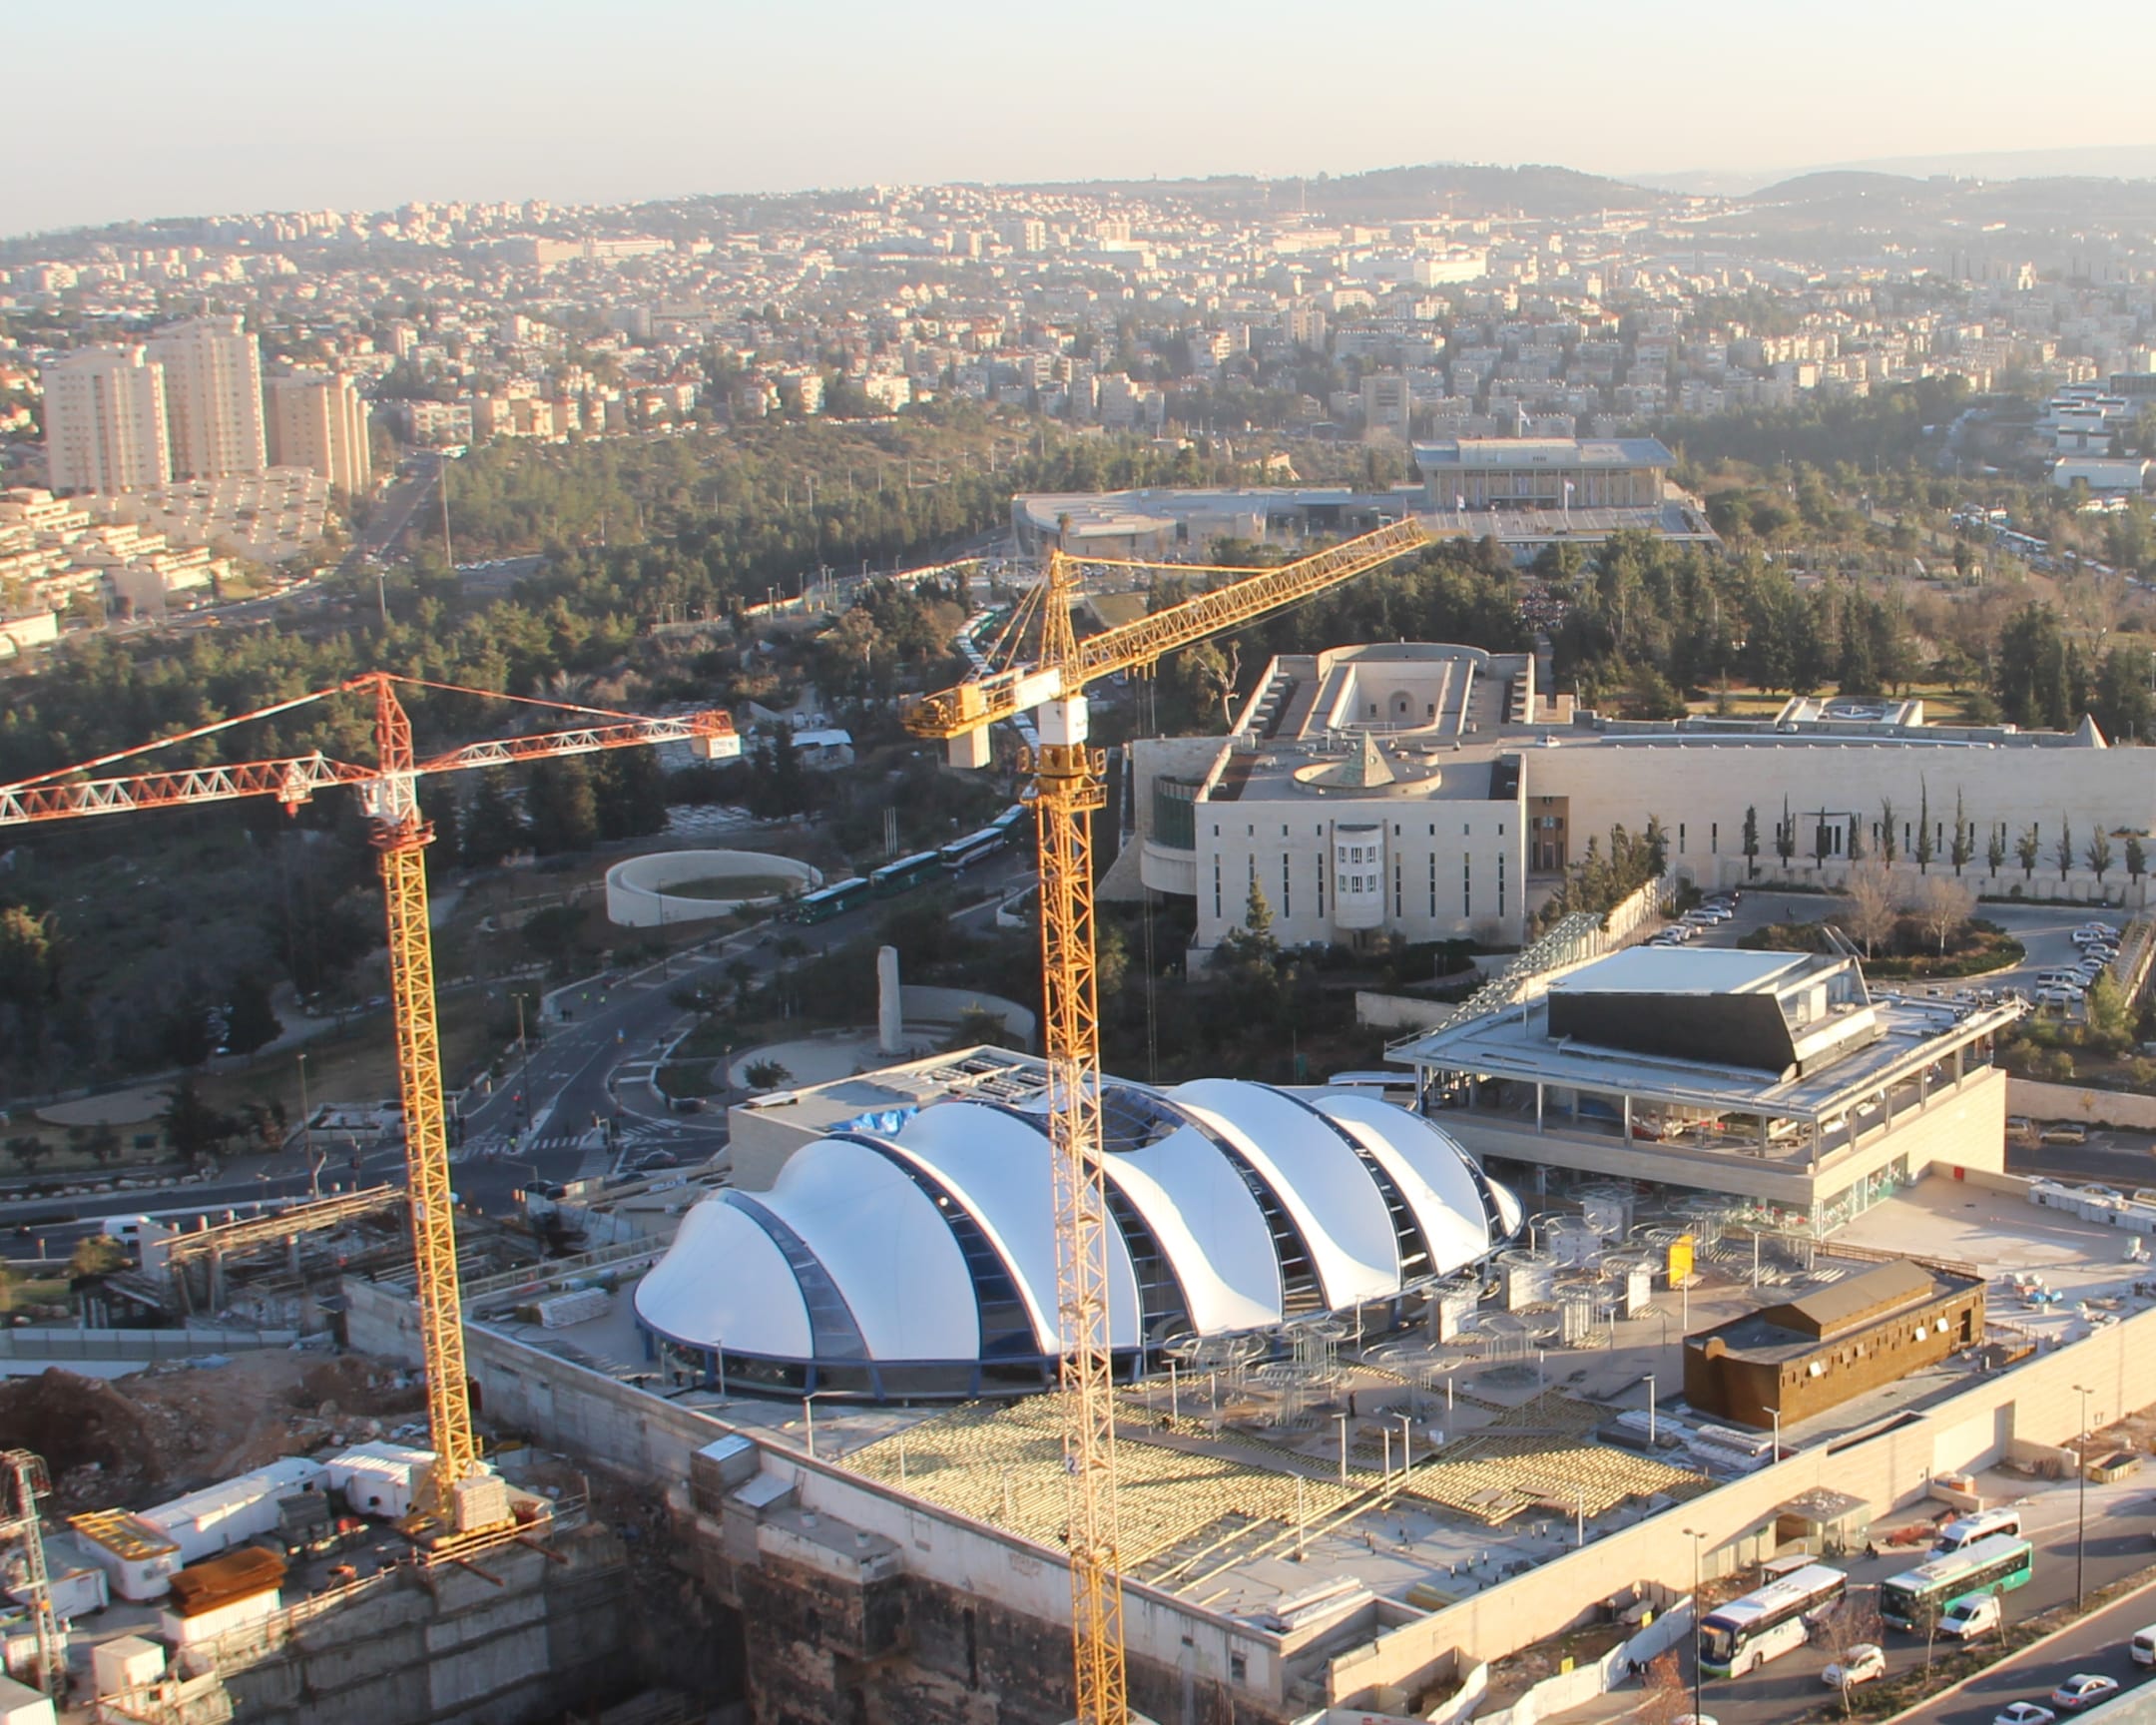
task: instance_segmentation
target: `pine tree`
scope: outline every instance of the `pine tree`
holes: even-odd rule
[[[1920,793],[1919,808],[1912,854],[1919,866],[1920,873],[1928,873],[1928,864],[1933,856],[1933,840],[1928,813],[1928,795],[1927,782],[1920,781]]]
[[[1760,829],[1756,806],[1748,806],[1744,818],[1741,847],[1747,864],[1747,879],[1757,878],[1757,860],[1760,854]]]
[[[1954,832],[1949,859],[1958,876],[1973,858],[1973,831],[1965,816],[1962,794],[1957,787],[1955,803]]]

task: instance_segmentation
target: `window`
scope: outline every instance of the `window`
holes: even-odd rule
[[[1462,857],[1462,916],[1471,915],[1471,859]]]
[[[1394,867],[1393,893],[1394,901],[1393,911],[1395,918],[1403,915],[1402,902],[1402,862],[1395,857]]]
[[[1718,855],[1719,847],[1719,823],[1713,823],[1710,829],[1710,853]]]
[[[1215,917],[1220,918],[1223,914],[1222,873],[1221,859],[1217,854],[1214,859],[1214,879]]]
[[[1281,860],[1282,877],[1282,914],[1284,918],[1292,916],[1292,877],[1290,857],[1284,852]]]
[[[1325,915],[1325,889],[1324,855],[1321,851],[1316,858],[1317,914],[1322,921]]]
[[[1680,823],[1678,834],[1678,842],[1677,851],[1681,855],[1687,850],[1686,838],[1686,827],[1685,823]]]
[[[1428,885],[1429,915],[1433,921],[1437,915],[1437,864],[1434,851],[1428,859]]]
[[[1505,892],[1506,878],[1504,854],[1500,851],[1496,858],[1496,875],[1497,913],[1500,918],[1505,914]]]

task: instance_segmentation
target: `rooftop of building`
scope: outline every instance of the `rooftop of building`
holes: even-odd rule
[[[1671,467],[1675,460],[1668,448],[1654,437],[1589,439],[1567,438],[1441,438],[1412,445],[1416,468],[1426,474],[1436,468],[1506,469],[1524,467]]]
[[[1394,1057],[1419,1066],[1625,1096],[1711,1116],[1737,1114],[1828,1122],[1871,1110],[1882,1093],[1914,1079],[2015,1019],[2019,1009],[1885,994],[1869,998],[1851,961],[1806,954],[1633,948],[1599,960],[1553,981],[1548,994],[1425,1035],[1394,1051]],[[1765,1012],[1710,1042],[1722,1058],[1688,1056],[1659,1031],[1679,1016],[1706,1035],[1718,1013],[1735,1012],[1747,997],[1769,999],[1789,1041],[1777,1060]],[[1574,1005],[1605,993],[1617,1011],[1579,1013]]]
[[[1742,1361],[1771,1364],[1801,1360],[1840,1337],[1871,1329],[1915,1309],[1983,1286],[1981,1277],[1957,1274],[1908,1259],[1895,1259],[1796,1299],[1747,1314],[1689,1337],[1687,1347],[1698,1353],[1712,1339],[1728,1354]]]

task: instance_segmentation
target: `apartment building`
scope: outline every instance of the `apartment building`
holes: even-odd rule
[[[150,487],[168,482],[172,472],[164,371],[140,346],[92,346],[75,351],[42,368],[46,407],[48,474],[52,490],[66,492],[107,492]]]
[[[149,357],[163,365],[174,477],[214,478],[263,472],[268,463],[259,344],[238,313],[198,318],[161,329],[148,342]]]
[[[371,467],[367,409],[350,377],[323,372],[307,371],[270,377],[266,396],[270,454],[273,465],[303,467],[321,476],[348,496],[362,495],[370,483]]]

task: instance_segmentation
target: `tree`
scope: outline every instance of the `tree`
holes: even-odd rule
[[[1898,853],[1898,842],[1894,822],[1894,808],[1890,799],[1883,799],[1882,807],[1880,857],[1886,865],[1891,867],[1896,861]]]
[[[8,1137],[5,1146],[6,1152],[26,1176],[34,1174],[36,1167],[50,1152],[50,1146],[41,1138],[33,1134],[19,1134]]]
[[[1691,1697],[1675,1649],[1667,1649],[1650,1663],[1644,1678],[1645,1699],[1634,1715],[1643,1725],[1673,1725],[1691,1711]]]
[[[1948,856],[1957,876],[1973,859],[1973,831],[1966,820],[1962,794],[1957,787],[1955,800],[1954,835]]]
[[[36,916],[20,903],[0,907],[0,1004],[10,1004],[32,1013],[42,1010],[58,991],[59,955],[49,916]]]
[[[1761,836],[1756,806],[1748,806],[1744,818],[1741,846],[1742,853],[1746,861],[1746,876],[1748,880],[1757,877],[1757,862],[1761,848]]]
[[[1934,856],[1933,837],[1928,811],[1928,782],[1920,781],[1919,809],[1912,852],[1914,859],[1918,863],[1920,874],[1927,874],[1929,862]]]
[[[668,812],[665,777],[654,749],[628,748],[609,752],[600,766],[596,788],[598,829],[601,837],[611,840],[652,836],[666,831]]]
[[[1891,874],[1884,864],[1866,863],[1853,868],[1843,889],[1851,901],[1846,920],[1852,934],[1864,942],[1868,958],[1873,956],[1876,942],[1892,934],[1899,916]]]
[[[160,1045],[163,1053],[173,1064],[184,1067],[197,1067],[206,1063],[214,1051],[216,1042],[209,1005],[190,988],[167,1016],[160,1033]]]
[[[2142,836],[2137,833],[2130,833],[2126,836],[2124,848],[2124,865],[2131,881],[2138,882],[2146,871],[2147,857]]]
[[[1645,849],[1647,879],[1660,878],[1667,872],[1669,846],[1667,831],[1656,814],[1650,814],[1643,838]]]
[[[757,972],[755,967],[747,958],[736,956],[726,963],[723,969],[734,987],[735,1009],[738,1016],[745,1016],[748,1010],[752,988]]]
[[[2007,857],[2007,847],[2003,826],[1994,825],[1986,839],[1985,857],[1990,878],[1995,879]]]
[[[2131,1002],[2107,967],[2094,978],[2084,998],[2085,1027],[2088,1038],[2109,1052],[2118,1053],[2129,1047],[2134,1039],[2134,1014]]]
[[[533,846],[542,855],[588,850],[599,837],[597,797],[588,765],[578,756],[540,762],[533,770],[527,799]]]
[[[1877,1588],[1852,1588],[1815,1621],[1810,1638],[1831,1664],[1846,1662],[1858,1647],[1882,1645],[1886,1626],[1877,1609]],[[1845,1716],[1853,1710],[1856,1687],[1845,1686],[1841,1693]]]
[[[2024,870],[2024,880],[2032,879],[2033,870],[2040,861],[2041,851],[2038,827],[2032,822],[2015,841],[2016,859]]]
[[[225,1144],[231,1129],[229,1121],[203,1097],[197,1080],[191,1076],[183,1078],[167,1095],[167,1106],[160,1119],[167,1139],[184,1162],[193,1167],[206,1160]]]
[[[2065,880],[2074,862],[2075,853],[2068,819],[2062,816],[2059,835],[2053,849],[2053,858],[2058,866],[2061,881]]]
[[[2083,853],[2085,863],[2094,874],[2100,888],[2104,876],[2114,861],[2109,835],[2099,823],[2093,831]]]
[[[529,847],[530,835],[511,797],[505,775],[499,769],[482,772],[462,833],[462,861],[467,866],[484,867],[498,864]]]
[[[127,1254],[118,1241],[101,1233],[86,1236],[79,1240],[71,1256],[69,1265],[71,1279],[82,1280],[105,1276],[127,1267]]]
[[[1960,879],[1942,876],[1928,878],[1921,883],[1916,903],[1917,912],[1926,929],[1935,938],[1939,955],[1944,956],[1948,941],[1968,920],[1975,910],[1976,895],[1973,889]]]
[[[234,980],[231,991],[225,1046],[234,1054],[251,1054],[274,1039],[283,1028],[273,1009],[269,978],[256,968],[244,971]]]
[[[1823,819],[1815,824],[1815,862],[1817,867],[1823,870],[1827,862],[1833,854],[1833,831]]]
[[[1785,796],[1782,820],[1776,832],[1775,849],[1786,870],[1796,853],[1796,837],[1789,799]]]
[[[744,1070],[744,1077],[752,1089],[769,1090],[784,1087],[794,1082],[793,1075],[786,1065],[775,1059],[766,1058],[749,1063]]]

